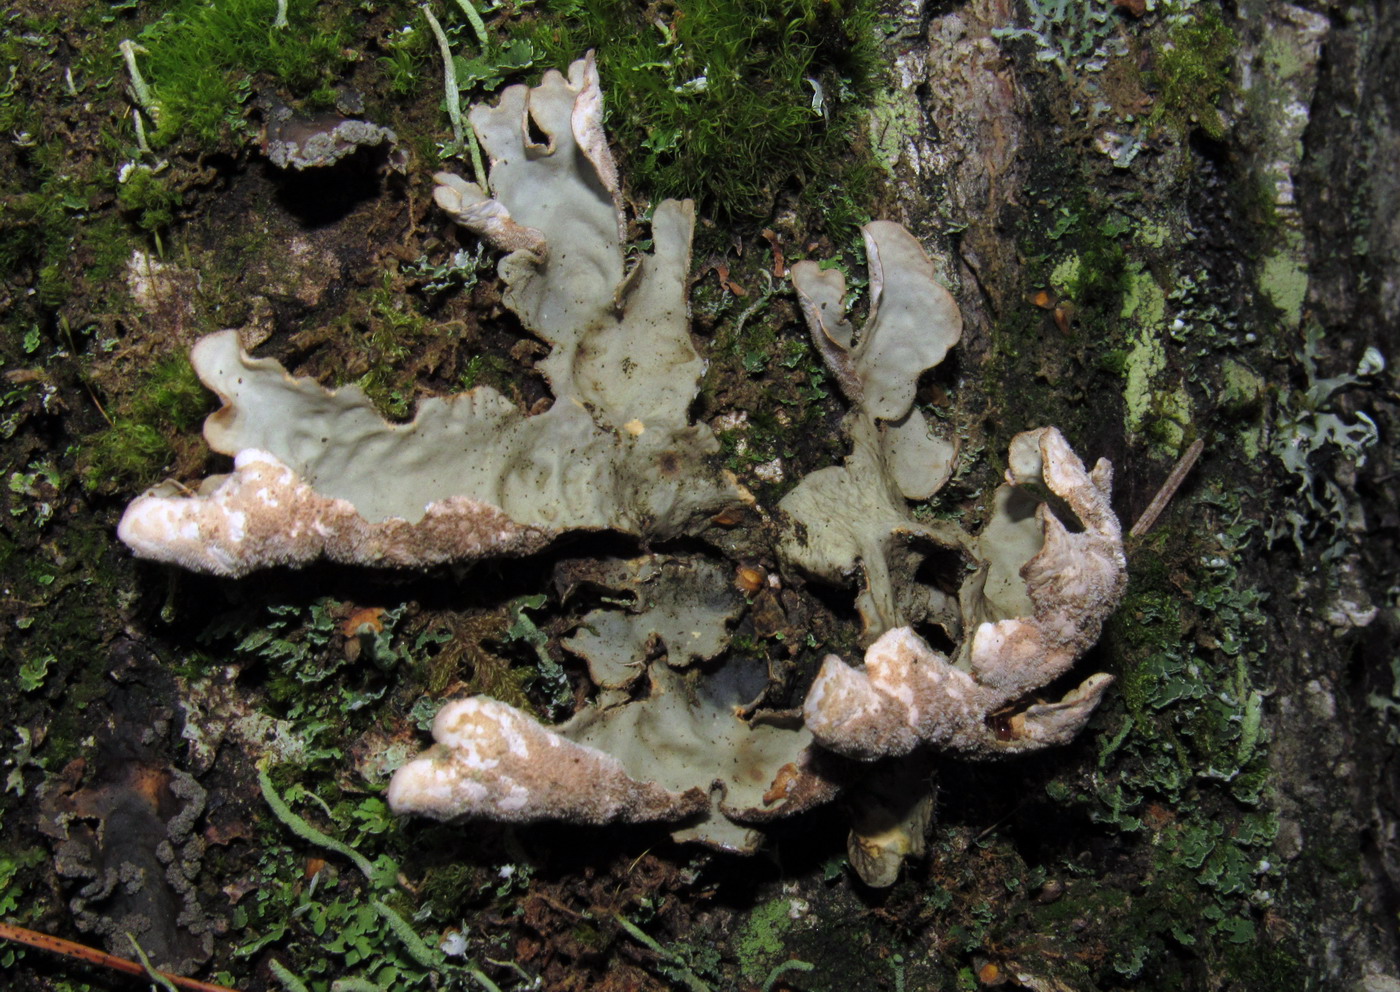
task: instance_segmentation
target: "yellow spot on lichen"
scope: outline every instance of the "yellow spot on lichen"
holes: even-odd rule
[[[1151,274],[1139,267],[1130,274],[1128,290],[1125,294],[1121,316],[1137,327],[1127,359],[1124,391],[1128,432],[1139,433],[1153,407],[1152,380],[1166,368],[1166,357],[1162,339],[1165,328],[1165,295]]]
[[[1165,224],[1149,221],[1143,223],[1137,232],[1136,238],[1139,243],[1145,246],[1159,248],[1166,244],[1171,232],[1169,227]]]
[[[1050,276],[1050,283],[1061,296],[1072,296],[1071,288],[1078,283],[1081,265],[1078,255],[1070,255],[1057,264]]]
[[[1308,277],[1297,257],[1289,251],[1280,251],[1264,259],[1259,279],[1260,288],[1267,294],[1274,305],[1284,312],[1288,328],[1297,327],[1301,320],[1302,307],[1307,291]]]

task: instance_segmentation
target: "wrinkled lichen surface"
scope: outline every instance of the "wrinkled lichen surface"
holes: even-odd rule
[[[397,771],[387,794],[394,811],[450,819],[678,822],[676,837],[749,853],[762,839],[754,825],[828,801],[860,773],[837,758],[902,758],[921,744],[985,755],[1067,742],[1083,726],[1111,679],[1097,675],[1056,705],[1031,705],[1030,694],[1060,676],[1092,643],[1123,592],[1125,565],[1107,461],[1088,473],[1053,427],[1016,436],[996,517],[979,540],[954,526],[919,525],[908,501],[929,498],[949,479],[957,446],[935,435],[914,400],[920,374],[940,364],[961,333],[961,316],[918,241],[896,223],[874,222],[862,229],[869,261],[870,313],[858,336],[845,315],[845,278],[808,260],[795,264],[792,277],[817,349],[853,409],[846,422],[852,453],[845,463],[809,475],[779,506],[780,558],[792,581],[862,579],[859,609],[871,647],[861,674],[830,658],[811,685],[800,715],[745,702],[768,691],[751,660],[724,651],[725,629],[739,605],[716,603],[727,577],[705,557],[651,565],[655,585],[629,639],[649,646],[631,659],[641,694],[620,692],[632,680],[592,671],[599,696],[557,729],[495,699],[451,701],[434,718],[434,748]],[[714,464],[714,435],[688,417],[703,365],[690,340],[684,292],[694,211],[690,202],[661,201],[651,215],[652,250],[624,266],[619,180],[601,125],[602,92],[592,54],[533,87],[514,86],[469,116],[491,163],[489,190],[441,173],[435,199],[457,222],[508,253],[499,264],[507,304],[552,350],[541,366],[555,395],[547,411],[525,415],[489,386],[422,405],[408,424],[386,424],[354,387],[331,392],[244,353],[233,331],[205,338],[194,349],[192,365],[223,402],[204,430],[213,448],[236,457],[232,476],[207,480],[194,495],[147,492],[126,511],[119,534],[139,554],[223,575],[326,557],[366,565],[424,565],[528,552],[571,530],[608,530],[655,540],[702,533],[715,516],[754,500]],[[946,601],[914,574],[891,568],[895,540],[966,550],[977,568],[961,586],[960,615],[932,617],[965,641],[959,668],[926,646],[908,624],[932,618],[919,605]],[[1009,493],[1044,484],[1071,511],[1083,533],[1071,534],[1045,503],[1013,527]],[[659,605],[690,598],[689,630],[667,633]],[[685,636],[709,646],[695,665]],[[594,639],[605,621],[595,614],[583,622]],[[903,656],[892,665],[885,655],[897,640]]]
[[[379,430],[407,425],[425,405],[487,385],[517,423],[548,414],[559,398],[558,350],[507,308],[498,259],[538,239],[492,249],[443,213],[474,202],[470,148],[452,143],[436,43],[419,6],[289,3],[286,29],[267,0],[16,3],[0,17],[0,492],[0,724],[0,918],[130,956],[129,930],[156,961],[249,992],[282,986],[276,964],[319,992],[335,983],[479,989],[464,960],[502,989],[1012,987],[1115,990],[1393,986],[1397,727],[1395,451],[1396,179],[1392,5],[1191,2],[886,4],[834,3],[483,5],[485,46],[456,4],[433,6],[454,50],[463,102],[489,104],[596,45],[626,224],[622,265],[647,257],[657,187],[698,192],[685,328],[704,373],[674,390],[751,500],[707,510],[664,541],[624,528],[526,529],[474,564],[305,565],[216,580],[137,560],[112,537],[123,506],[145,486],[237,471],[198,434],[218,402],[185,358],[198,339],[234,327],[247,354],[287,369],[302,398],[359,388]],[[985,763],[917,743],[906,758],[869,762],[824,751],[856,774],[837,799],[788,818],[729,820],[715,791],[686,823],[441,823],[388,811],[389,771],[422,753],[443,700],[490,697],[560,735],[574,714],[622,713],[564,740],[613,749],[655,718],[704,734],[761,724],[789,741],[827,654],[885,710],[889,671],[903,664],[965,672],[972,643],[959,594],[984,542],[1006,548],[980,588],[994,620],[1034,615],[1020,569],[1040,548],[1039,503],[1078,536],[1077,514],[1041,485],[1002,488],[1012,436],[1043,424],[1114,468],[1112,504],[1126,528],[1195,441],[1205,450],[1151,531],[1125,539],[1129,581],[1120,607],[1076,670],[982,725],[1002,748],[1036,705],[1050,718],[1092,672],[1115,678],[1076,740],[1032,756]],[[856,227],[874,215],[908,230],[962,314],[959,340],[916,384],[907,432],[853,400],[848,366],[871,326],[871,261]],[[278,168],[270,109],[313,131],[351,118],[399,137],[317,167]],[[848,339],[812,336],[790,272],[801,259],[844,273]],[[0,947],[7,987],[46,992],[126,983],[37,951]],[[341,506],[346,527],[305,554],[347,556],[396,546]],[[611,757],[629,779],[681,795],[696,786],[626,747]],[[735,801],[775,809],[805,777],[756,763],[766,781]],[[695,825],[761,844],[759,856],[735,856],[668,836]],[[888,619],[902,616],[922,639],[863,661]],[[139,103],[119,44],[126,39],[153,95]],[[248,455],[253,489],[294,471]],[[805,495],[820,492],[859,499],[872,522]],[[432,175],[446,170],[459,203],[437,205]],[[598,403],[584,425],[626,441]],[[840,48],[863,36],[878,59]]]

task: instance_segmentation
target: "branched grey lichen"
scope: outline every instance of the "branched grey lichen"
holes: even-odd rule
[[[1003,41],[1024,40],[1033,44],[1036,63],[1053,67],[1063,84],[1071,112],[1089,123],[1094,130],[1094,146],[1120,168],[1129,168],[1143,149],[1150,132],[1142,116],[1119,104],[1105,78],[1110,63],[1126,60],[1130,52],[1121,5],[1107,0],[1024,0],[1028,20],[1021,25],[993,28],[992,36]]]
[[[1053,63],[1066,75],[1103,70],[1110,57],[1126,53],[1126,45],[1119,35],[1115,7],[1109,0],[1025,0],[1030,19],[1028,28],[1010,27],[992,29],[992,36],[1001,39],[1027,39],[1035,44],[1037,61]]]
[[[923,556],[910,547],[921,543],[962,549],[971,539],[958,527],[917,522],[908,511],[907,500],[927,500],[950,479],[956,458],[956,444],[934,433],[914,403],[917,380],[923,372],[938,365],[961,337],[961,316],[950,294],[933,279],[933,265],[912,235],[895,223],[875,222],[863,228],[870,268],[871,310],[858,342],[844,311],[845,277],[808,260],[793,265],[792,279],[817,348],[852,408],[844,423],[852,448],[844,463],[809,474],[778,506],[787,523],[781,550],[787,560],[828,581],[843,581],[859,568],[866,580],[858,601],[868,640],[889,628],[922,621],[954,624],[955,604],[940,592],[913,582],[913,576]]]
[[[1281,414],[1273,430],[1269,449],[1294,479],[1294,499],[1272,520],[1268,536],[1273,540],[1289,537],[1301,554],[1307,541],[1321,534],[1344,535],[1352,526],[1365,526],[1354,520],[1355,502],[1339,476],[1364,464],[1367,450],[1379,441],[1379,430],[1373,419],[1363,411],[1355,411],[1349,419],[1332,405],[1335,396],[1344,390],[1366,384],[1386,367],[1384,357],[1374,346],[1367,349],[1354,372],[1324,378],[1319,368],[1322,329],[1313,324],[1304,331],[1304,343],[1298,356],[1307,377],[1307,389],[1283,393]],[[1333,558],[1343,552],[1345,543],[1344,537],[1323,557]]]

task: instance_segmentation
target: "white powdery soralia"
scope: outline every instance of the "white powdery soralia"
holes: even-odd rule
[[[398,517],[371,523],[347,500],[321,495],[272,454],[248,448],[237,454],[233,474],[208,480],[198,495],[167,495],[159,490],[142,495],[128,506],[117,529],[120,539],[140,556],[216,575],[239,577],[259,568],[278,565],[301,565],[324,557],[335,561],[403,567],[425,566],[492,553],[522,553],[543,545],[551,535],[539,528],[519,526],[490,504],[465,497],[450,497],[426,505],[422,518],[412,522]]]
[[[806,699],[803,716],[817,743],[833,751],[864,760],[906,754],[923,744],[981,755],[1033,750],[1071,740],[1086,722],[1113,679],[1096,673],[1056,703],[1033,703],[1017,711],[1013,706],[1066,671],[1097,638],[1103,621],[1118,603],[1127,580],[1120,526],[1109,505],[1112,466],[1102,459],[1090,474],[1056,429],[1047,428],[1018,435],[1012,444],[1008,486],[1042,479],[1078,516],[1085,530],[1072,534],[1043,502],[1035,513],[1043,534],[1042,547],[1019,569],[1033,614],[979,624],[972,638],[969,671],[955,665],[906,626],[886,632],[867,650],[863,669],[854,669],[835,656],[828,656]]]
[[[558,819],[593,824],[681,819],[708,808],[709,796],[699,787],[676,793],[654,783],[637,781],[627,774],[620,761],[601,750],[566,739],[507,704],[482,696],[447,703],[435,718],[433,730],[436,745],[395,772],[388,791],[389,806],[397,813],[414,813],[444,820],[473,817],[512,822]]]

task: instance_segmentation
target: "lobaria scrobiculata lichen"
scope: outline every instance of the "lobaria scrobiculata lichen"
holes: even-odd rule
[[[858,334],[844,316],[844,277],[809,261],[794,266],[792,280],[818,350],[849,403],[846,461],[807,475],[770,516],[778,585],[806,576],[860,587],[856,602],[868,651],[860,670],[829,656],[799,711],[762,707],[768,671],[733,645],[729,626],[743,606],[711,545],[602,561],[593,580],[612,594],[562,646],[587,663],[593,699],[555,727],[484,696],[447,703],[434,724],[435,745],[397,771],[388,794],[394,809],[445,819],[664,820],[678,836],[741,852],[759,847],[763,823],[825,803],[864,776],[867,761],[939,749],[982,757],[1061,743],[1081,728],[1111,680],[1095,674],[1058,703],[1031,702],[1031,694],[1073,666],[1121,595],[1125,568],[1117,519],[1108,505],[1112,469],[1103,460],[1088,472],[1055,428],[1028,431],[1013,439],[1007,477],[979,534],[914,519],[909,501],[929,499],[950,479],[957,445],[937,433],[914,403],[917,379],[959,341],[962,318],[918,241],[897,223],[867,224],[871,312]],[[505,304],[551,351],[540,366],[554,394],[549,409],[529,415],[489,386],[424,402],[409,423],[386,423],[356,387],[330,391],[242,351],[232,331],[207,337],[194,348],[193,366],[224,403],[204,426],[211,448],[234,457],[233,472],[188,489],[168,483],[136,499],[122,521],[120,535],[139,555],[229,577],[318,559],[404,568],[536,553],[571,532],[613,532],[652,542],[703,532],[718,513],[755,501],[714,459],[719,447],[709,426],[690,419],[705,363],[690,336],[687,291],[694,212],[690,202],[661,201],[651,215],[651,251],[629,255],[617,172],[602,129],[599,80],[591,55],[531,86],[508,86],[494,106],[475,106],[469,118],[491,163],[488,189],[446,173],[437,176],[437,204],[500,251]],[[856,866],[872,884],[889,884],[911,842],[861,836]],[[922,565],[951,550],[974,566],[955,598],[929,582]],[[928,646],[911,625],[939,626],[959,648],[949,659]],[[1046,488],[1078,521],[1063,521],[1037,493]]]

